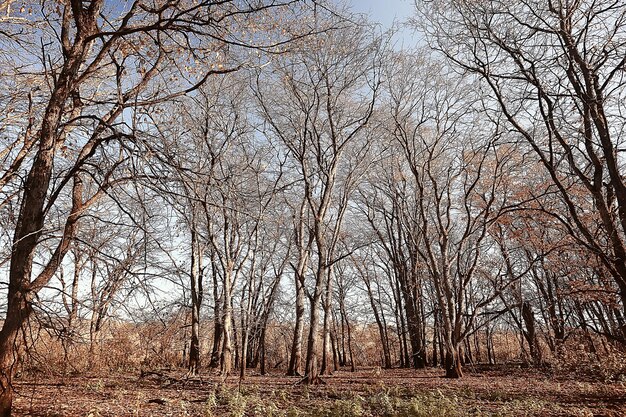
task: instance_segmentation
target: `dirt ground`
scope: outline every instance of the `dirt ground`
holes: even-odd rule
[[[325,385],[307,386],[298,384],[299,378],[286,377],[281,373],[263,376],[253,372],[241,383],[237,377],[223,378],[209,374],[186,379],[183,372],[170,372],[159,375],[111,375],[104,377],[55,377],[39,376],[19,379],[16,384],[15,415],[22,416],[238,416],[328,416],[575,416],[626,416],[626,383],[581,381],[570,378],[555,378],[536,371],[513,368],[468,373],[460,380],[443,379],[441,370],[432,369],[421,371],[398,369],[391,370],[369,369],[356,372],[340,371],[325,378]]]

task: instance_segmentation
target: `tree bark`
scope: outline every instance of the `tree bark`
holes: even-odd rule
[[[445,376],[447,378],[452,378],[454,379],[463,377],[461,359],[458,346],[455,346],[451,348],[446,347],[445,366],[446,373]]]
[[[215,252],[211,250],[211,259],[213,283],[214,316],[214,334],[209,367],[215,369],[220,366],[221,358],[221,344],[224,330],[222,325],[223,321],[222,312],[222,308],[224,304],[223,298],[219,294],[218,276],[215,256]]]
[[[535,318],[530,304],[528,301],[524,301],[521,306],[522,312],[522,316],[526,329],[522,332],[529,346],[531,359],[534,365],[540,365],[542,361],[541,352],[535,328]]]
[[[232,356],[233,352],[232,341],[232,299],[232,277],[230,265],[226,272],[225,270],[223,296],[222,335],[222,348],[220,364],[220,374],[225,377],[229,376],[232,370]]]
[[[200,337],[199,333],[200,321],[200,314],[203,295],[203,288],[201,268],[202,259],[196,232],[192,224],[191,231],[191,323],[191,336],[189,354],[189,362],[188,367],[189,371],[192,375],[196,375],[199,370],[201,362],[200,355]]]
[[[288,376],[301,376],[302,362],[302,343],[304,326],[305,296],[303,285],[297,271],[295,275],[296,293],[296,306],[295,310],[296,314],[294,331],[289,365],[287,373]]]
[[[328,278],[328,267],[325,260],[326,251],[323,243],[323,238],[318,239],[318,260],[316,282],[313,296],[310,305],[310,327],[308,337],[306,362],[305,371],[305,377],[303,381],[306,384],[318,384],[322,383],[320,376],[320,371],[318,366],[319,344],[319,310],[322,293],[323,285]]]
[[[323,305],[324,309],[323,328],[322,362],[320,372],[321,375],[331,375],[332,371],[329,365],[329,359],[331,346],[330,337],[331,308],[332,292],[332,268],[329,268],[328,272]]]

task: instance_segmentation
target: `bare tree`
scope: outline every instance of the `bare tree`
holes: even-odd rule
[[[349,24],[346,29],[323,34],[275,64],[275,81],[258,78],[256,91],[263,115],[269,126],[269,132],[283,144],[294,161],[301,177],[306,208],[301,210],[300,220],[307,211],[311,217],[311,233],[315,247],[316,264],[313,268],[315,277],[312,290],[308,292],[310,304],[310,323],[305,374],[305,383],[319,383],[319,311],[324,290],[330,285],[329,274],[346,205],[348,193],[341,190],[350,190],[351,172],[367,150],[367,144],[359,143],[359,135],[371,117],[379,85],[378,72],[381,57],[380,40],[372,40],[368,28]],[[344,34],[350,33],[350,42],[336,42]],[[282,94],[270,93],[268,88],[283,90]]]
[[[443,340],[446,352],[446,376],[455,378],[462,376],[460,348],[465,339],[474,329],[474,323],[478,313],[493,301],[502,287],[510,284],[494,273],[485,257],[493,244],[489,238],[489,229],[508,204],[506,186],[503,174],[510,166],[510,151],[497,149],[494,143],[500,133],[478,119],[478,111],[468,99],[477,90],[466,78],[456,76],[435,60],[422,60],[424,56],[405,56],[394,59],[388,78],[390,121],[389,132],[404,154],[404,162],[400,161],[393,168],[393,187],[409,186],[415,193],[414,206],[399,209],[408,210],[411,244],[405,247],[410,255],[419,259],[419,263],[411,269],[413,274],[425,274],[430,280],[437,305],[442,314]],[[412,279],[419,286],[420,277]],[[411,297],[405,297],[405,302],[411,302]]]
[[[133,1],[123,6],[106,3],[102,0],[86,2],[76,0],[60,3],[41,2],[30,10],[31,14],[7,22],[14,30],[3,32],[2,42],[16,54],[2,57],[12,66],[24,72],[37,74],[32,84],[39,88],[37,99],[44,110],[39,113],[26,110],[29,115],[26,130],[10,143],[9,150],[14,149],[4,168],[2,186],[17,180],[16,172],[22,172],[24,180],[17,192],[9,195],[8,199],[18,199],[20,208],[14,232],[10,266],[7,314],[0,335],[0,415],[10,415],[13,388],[11,382],[18,356],[19,330],[30,315],[35,296],[50,280],[70,248],[81,218],[90,205],[120,178],[114,175],[116,165],[104,167],[91,163],[101,150],[116,144],[122,149],[141,123],[136,108],[190,92],[213,74],[231,72],[241,66],[241,60],[233,60],[224,45],[270,47],[292,38],[290,31],[282,32],[273,25],[276,11],[285,10],[292,16],[308,9],[307,3],[281,2],[246,4],[228,1],[217,4],[210,1],[193,2],[181,1],[148,3]],[[62,211],[63,224],[60,233],[54,233],[58,245],[41,270],[33,271],[33,259],[41,255],[40,242],[47,237],[52,210],[63,195],[71,196],[71,205]],[[257,36],[241,26],[239,16],[259,17],[259,27],[265,36]],[[96,176],[99,187],[88,191],[84,184],[89,176]],[[31,93],[21,99],[29,103],[34,99]]]
[[[550,177],[554,189],[561,201],[561,207],[549,213],[578,241],[599,259],[619,288],[622,310],[626,305],[626,247],[624,242],[626,229],[626,190],[621,154],[623,146],[624,69],[626,46],[623,41],[626,15],[626,6],[618,1],[522,1],[511,3],[501,1],[482,3],[459,1],[417,2],[426,30],[430,35],[434,46],[448,56],[453,63],[481,78],[490,93],[485,112],[493,119],[496,113],[501,113],[526,147],[533,151]]]

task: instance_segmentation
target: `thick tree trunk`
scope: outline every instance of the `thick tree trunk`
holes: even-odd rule
[[[419,310],[416,304],[418,302],[413,295],[408,281],[409,277],[407,272],[403,266],[397,267],[398,281],[400,285],[401,292],[404,303],[404,312],[406,316],[407,327],[409,335],[409,339],[411,346],[411,363],[406,366],[412,366],[416,369],[424,368],[426,365],[424,345],[422,338],[421,320],[419,316]]]
[[[19,332],[31,313],[31,308],[29,302],[25,293],[21,291],[15,291],[9,288],[9,307],[7,311],[7,315],[0,334],[0,417],[9,417],[11,413],[13,394],[12,380],[16,370],[20,355],[20,343]]]
[[[221,349],[221,344],[223,333],[223,327],[221,324],[221,319],[220,315],[215,317],[214,332],[213,343],[211,351],[211,355],[209,367],[214,369],[220,367]],[[218,312],[222,309],[220,307],[219,311],[216,307],[216,313],[222,314]]]
[[[321,381],[318,365],[319,335],[318,337],[319,329],[319,299],[314,299],[311,305],[310,325],[307,346],[307,353],[305,371],[305,379],[302,381],[306,384],[319,384]]]
[[[319,384],[324,382],[321,379],[318,365],[319,345],[319,310],[323,286],[328,278],[328,268],[324,259],[325,250],[321,250],[323,246],[318,243],[318,268],[314,293],[310,305],[310,327],[308,336],[306,364],[305,369],[305,377],[302,383],[309,384]]]
[[[200,357],[199,327],[199,321],[197,312],[192,312],[191,335],[190,347],[189,352],[189,362],[188,366],[190,374],[196,375],[198,372],[201,364]]]
[[[522,316],[526,329],[523,334],[529,346],[531,359],[534,365],[540,365],[542,361],[541,352],[535,328],[535,318],[530,304],[527,300],[522,303]]]
[[[41,146],[24,186],[24,195],[14,235],[9,272],[9,285],[7,297],[7,314],[0,335],[0,417],[11,415],[13,391],[12,380],[15,370],[16,361],[20,354],[19,331],[29,318],[32,311],[31,303],[35,294],[47,284],[60,265],[75,235],[79,215],[83,208],[82,196],[83,190],[81,179],[75,174],[72,192],[72,208],[67,218],[61,239],[51,258],[35,280],[31,281],[33,260],[44,221],[44,204],[52,171],[52,160],[54,152],[54,135],[47,142],[42,135]],[[50,148],[46,149],[46,142]]]
[[[30,300],[30,287],[33,259],[44,222],[44,205],[52,173],[56,129],[59,124],[63,107],[69,93],[66,84],[54,92],[43,120],[40,136],[39,150],[23,186],[24,192],[18,220],[14,234],[9,275],[7,314],[0,335],[0,417],[11,416],[13,392],[12,380],[19,352],[19,343],[18,334],[21,327],[28,319],[31,313]],[[62,73],[67,80],[69,74]]]
[[[458,346],[454,346],[454,347],[446,349],[445,364],[445,368],[446,372],[445,377],[448,378],[460,378],[463,376],[462,369],[461,359]]]
[[[422,332],[421,327],[421,322],[419,318],[414,304],[414,300],[405,300],[405,304],[409,336],[412,351],[411,354],[412,364],[413,368],[418,369],[424,368],[426,364],[424,345],[423,341],[421,337]]]

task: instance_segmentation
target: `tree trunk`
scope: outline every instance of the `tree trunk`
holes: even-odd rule
[[[418,313],[417,300],[414,298],[408,281],[409,277],[405,267],[403,266],[396,267],[402,296],[404,303],[404,309],[411,348],[411,362],[406,366],[412,366],[416,369],[424,368],[426,365],[424,347],[422,338],[421,320]]]
[[[458,346],[454,346],[454,347],[446,349],[445,364],[445,368],[446,372],[445,377],[448,378],[461,378],[463,375],[462,370],[461,359]]]
[[[242,344],[241,349],[240,372],[240,380],[244,380],[246,375],[247,361],[248,348],[249,338],[247,329],[242,329]]]
[[[13,394],[12,380],[16,370],[19,360],[21,347],[19,333],[23,324],[27,321],[32,309],[25,293],[21,291],[15,291],[10,288],[9,305],[7,315],[0,334],[0,417],[9,417],[11,413]]]
[[[289,365],[287,373],[288,376],[301,376],[302,362],[302,343],[304,326],[305,296],[304,289],[297,271],[295,280],[296,286],[296,318]]]
[[[439,364],[438,352],[439,342],[439,325],[438,312],[436,307],[433,312],[433,329],[432,352],[432,366],[436,368]]]
[[[323,286],[328,278],[328,268],[326,264],[325,257],[326,252],[321,244],[318,242],[318,261],[316,283],[313,296],[310,305],[310,327],[308,336],[306,364],[305,371],[305,377],[303,381],[306,384],[318,384],[322,383],[318,366],[319,344],[319,309]]]
[[[233,354],[234,360],[232,361],[234,369],[238,369],[241,365],[240,351],[238,331],[237,325],[235,317],[232,313],[234,310],[231,303],[231,324],[232,338],[231,340],[233,344],[231,351]]]
[[[383,323],[384,319],[380,316],[371,288],[371,284],[367,278],[365,278],[365,282],[368,293],[369,298],[373,313],[378,327],[381,344],[383,351],[383,365],[385,369],[390,369],[392,366],[389,344],[386,327]]]
[[[352,346],[352,336],[351,327],[347,317],[346,315],[346,322],[348,337],[348,348],[350,360],[351,372],[355,372],[356,370]]]
[[[319,343],[318,339],[319,327],[319,297],[314,296],[314,298],[311,304],[311,322],[308,337],[304,384],[318,384],[321,382],[319,369],[318,366],[318,357]]]
[[[192,224],[191,231],[191,321],[191,336],[189,354],[189,362],[188,367],[189,371],[193,376],[198,373],[200,366],[200,340],[199,342],[200,313],[203,295],[203,289],[201,269],[201,255],[196,232]]]
[[[488,326],[485,331],[486,345],[488,361],[489,365],[495,365],[496,363],[495,354],[493,344],[493,338],[492,333],[489,329]]]
[[[265,325],[261,331],[261,334],[259,343],[260,359],[260,371],[261,375],[266,375],[266,327]]]
[[[214,329],[213,342],[209,367],[213,369],[220,367],[221,363],[221,344],[224,330],[222,324],[223,323],[222,310],[224,303],[223,297],[220,297],[219,292],[219,288],[218,275],[215,256],[215,252],[211,250],[211,261],[213,285],[214,315]]]
[[[523,334],[529,346],[530,353],[531,359],[534,365],[540,365],[542,360],[540,347],[536,333],[535,326],[535,318],[530,304],[528,301],[524,301],[521,308],[522,310],[522,316],[526,329]]]
[[[217,316],[215,318],[214,331],[213,344],[211,352],[211,357],[209,367],[214,369],[220,367],[221,349],[221,344],[223,333],[223,327],[221,324],[221,317]],[[222,309],[214,308],[218,312]]]
[[[220,364],[220,374],[225,377],[230,375],[232,368],[232,355],[233,351],[232,342],[232,306],[231,302],[232,292],[232,283],[231,268],[229,267],[225,274],[224,281],[223,300],[222,339],[222,350]]]
[[[340,356],[338,339],[334,331],[330,339],[331,348],[333,364],[333,372],[339,371],[341,365],[340,360],[341,360]]]
[[[7,314],[0,335],[0,417],[11,416],[13,392],[12,379],[15,372],[15,365],[20,356],[20,344],[18,336],[19,331],[29,318],[32,311],[31,303],[37,292],[47,284],[61,263],[75,235],[80,213],[83,209],[82,196],[83,191],[82,182],[78,176],[74,176],[74,183],[72,191],[72,207],[64,228],[62,237],[51,258],[35,280],[31,281],[33,259],[43,225],[44,216],[43,207],[52,170],[53,149],[44,151],[40,149],[24,186],[25,191],[15,232],[9,272],[9,284],[7,298]],[[51,148],[54,141],[51,137]]]
[[[329,269],[327,277],[324,301],[323,305],[324,309],[323,330],[322,362],[320,372],[321,375],[331,375],[332,371],[329,365],[330,350],[331,346],[330,337],[330,332],[331,312],[330,310],[332,298],[332,269]]]

